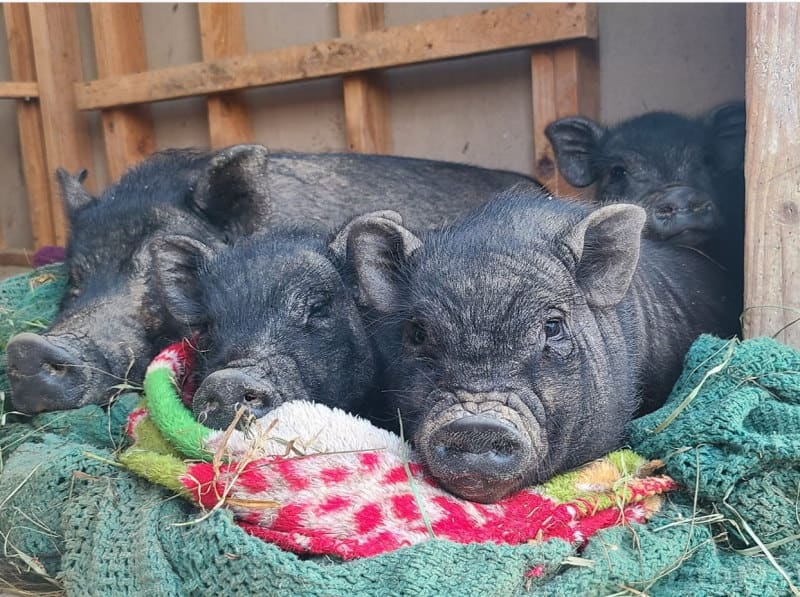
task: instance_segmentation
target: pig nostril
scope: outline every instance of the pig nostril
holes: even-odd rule
[[[675,207],[671,205],[663,205],[656,208],[656,213],[657,217],[665,219],[670,218],[674,216],[676,211]]]
[[[243,395],[244,403],[248,408],[255,409],[260,408],[264,406],[264,394],[255,392],[249,391]]]
[[[54,375],[62,376],[66,374],[69,368],[69,365],[64,363],[43,363],[42,368],[47,372]]]

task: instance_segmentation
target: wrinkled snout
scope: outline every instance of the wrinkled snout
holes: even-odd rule
[[[667,240],[688,245],[697,245],[709,239],[721,225],[720,213],[712,198],[706,193],[689,186],[671,186],[656,195],[656,199],[650,205],[650,212],[648,216],[648,235],[658,240]]]
[[[499,500],[518,487],[531,446],[529,440],[510,423],[492,416],[476,415],[460,418],[443,426],[433,433],[428,444],[427,463],[432,473],[447,490],[463,498],[478,502],[489,503]]]
[[[259,418],[267,413],[283,401],[282,395],[271,383],[251,376],[244,372],[236,369],[220,369],[204,379],[194,396],[192,408],[196,418],[207,426],[218,429],[226,429],[232,421],[239,407],[244,406],[252,416]]]
[[[58,346],[46,337],[30,333],[22,333],[13,337],[7,347],[7,371],[12,390],[12,400],[14,408],[22,413],[33,414],[48,410],[62,410],[76,407],[79,401],[88,377],[88,372],[79,356],[66,347]]]

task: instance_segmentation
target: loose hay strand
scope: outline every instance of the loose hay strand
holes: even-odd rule
[[[719,373],[728,365],[733,355],[733,352],[738,341],[735,337],[726,343],[727,349],[722,362],[708,370],[703,377],[698,385],[694,387],[691,391],[671,413],[654,429],[654,433],[661,433],[666,429],[697,396],[705,383],[710,377]]]
[[[777,561],[769,549],[751,527],[734,506],[727,501],[734,488],[732,485],[728,490],[723,498],[722,503],[736,515],[742,527],[745,531],[753,540],[770,563],[775,569],[785,580],[792,594],[796,596],[800,596],[800,590],[793,582],[789,575]]]
[[[402,456],[403,466],[407,476],[411,490],[421,517],[425,525],[427,532],[432,539],[436,538],[429,518],[426,512],[408,463],[407,445],[405,440],[402,416],[398,408],[398,416],[401,444],[402,442]]]

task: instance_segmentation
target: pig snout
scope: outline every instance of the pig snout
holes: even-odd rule
[[[432,434],[429,442],[427,463],[433,474],[447,490],[463,498],[478,502],[490,503],[500,499],[518,487],[527,460],[532,448],[529,440],[510,423],[496,417],[484,415],[463,416],[441,427]]]
[[[720,216],[712,199],[707,193],[701,192],[689,186],[675,186],[667,188],[656,194],[648,224],[649,233],[659,240],[679,241],[686,244],[696,244],[710,238],[720,225]]]
[[[240,407],[245,407],[248,411],[245,416],[261,417],[285,400],[282,395],[269,381],[258,379],[238,369],[221,369],[211,374],[203,380],[193,399],[192,407],[195,417],[209,427],[220,429],[228,427]]]
[[[12,402],[15,409],[26,414],[34,414],[48,410],[59,410],[73,408],[88,378],[88,372],[79,356],[62,346],[58,346],[48,338],[31,333],[22,333],[13,337],[7,347],[7,371],[12,390]]]

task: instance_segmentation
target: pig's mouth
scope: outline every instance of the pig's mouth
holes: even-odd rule
[[[715,231],[714,229],[706,229],[697,228],[693,229],[685,229],[670,236],[664,237],[660,239],[674,244],[695,247],[710,241]]]

